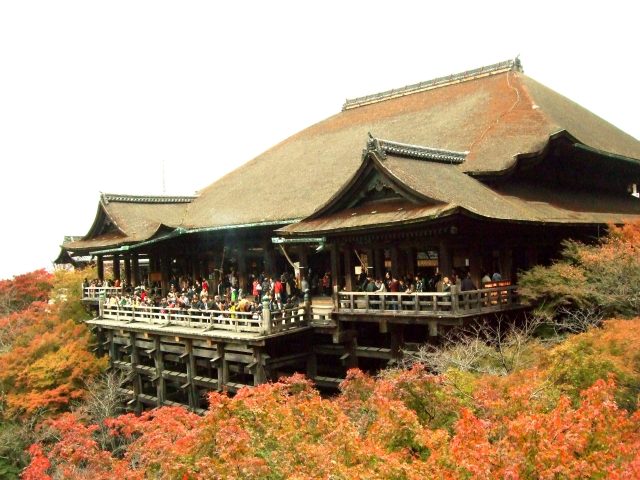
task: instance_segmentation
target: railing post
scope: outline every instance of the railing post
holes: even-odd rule
[[[311,314],[312,316],[311,309],[312,309],[311,305],[312,301],[311,302],[311,297],[308,290],[307,289],[304,293],[304,298],[303,302],[304,308],[304,319],[306,324],[310,324],[311,320]]]
[[[103,318],[104,312],[104,306],[105,298],[103,294],[100,294],[98,303],[99,309],[99,318]]]
[[[270,302],[270,297],[266,294],[262,299],[262,308],[263,330],[264,334],[272,334],[272,323],[271,314],[269,306]]]
[[[458,289],[457,285],[451,285],[450,289],[451,301],[451,306],[452,312],[456,312],[459,311],[459,306]]]

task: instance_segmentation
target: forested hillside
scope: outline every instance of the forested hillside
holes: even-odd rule
[[[117,376],[101,376],[107,362],[90,354],[91,335],[82,323],[83,313],[74,290],[80,283],[80,273],[51,276],[41,271],[0,284],[2,309],[0,321],[0,382],[1,394],[0,477],[34,479],[203,479],[216,478],[293,479],[554,478],[640,478],[640,254],[640,225],[632,225],[617,229],[596,246],[567,242],[563,257],[552,266],[535,268],[520,278],[521,290],[534,307],[528,318],[513,324],[501,319],[451,332],[441,343],[406,355],[407,365],[384,371],[374,377],[352,369],[334,397],[322,397],[308,380],[298,375],[242,391],[232,397],[218,392],[210,393],[208,413],[201,417],[182,408],[162,407],[137,416],[118,413]]]

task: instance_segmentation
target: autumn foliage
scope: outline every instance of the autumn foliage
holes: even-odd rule
[[[539,308],[540,312],[552,316],[557,316],[559,312],[590,309],[600,312],[605,318],[617,316],[631,317],[640,315],[640,220],[620,227],[610,225],[608,235],[595,245],[587,245],[574,241],[565,241],[561,259],[549,267],[535,267],[522,275],[519,281],[521,294]]]
[[[95,440],[97,427],[78,415],[66,414],[42,426],[43,441],[31,448],[32,462],[22,478],[146,479],[151,478],[184,479],[234,478],[305,479],[542,478],[640,478],[640,412],[631,408],[622,408],[616,399],[629,387],[619,382],[619,376],[637,377],[628,361],[637,361],[636,347],[640,341],[639,319],[608,321],[602,336],[594,332],[578,335],[549,350],[547,359],[540,365],[501,376],[482,374],[465,376],[452,372],[434,377],[419,365],[403,370],[389,370],[375,378],[352,369],[335,398],[323,398],[303,375],[284,378],[278,382],[245,389],[233,397],[211,392],[209,411],[201,417],[177,407],[162,407],[137,416],[130,414],[104,421],[118,449],[106,449]],[[602,368],[584,388],[578,388],[559,365],[561,357],[574,356],[587,364],[603,354],[611,365],[618,365],[615,375]]]
[[[87,316],[80,302],[80,291],[75,291],[70,286],[80,286],[82,276],[80,272],[59,272],[54,275],[41,270],[0,282],[0,400],[0,478],[13,478],[22,461],[22,450],[27,442],[33,442],[32,426],[40,419],[68,410],[85,396],[85,382],[100,373],[106,365],[106,359],[97,359],[90,351],[91,336],[85,324],[79,321]]]

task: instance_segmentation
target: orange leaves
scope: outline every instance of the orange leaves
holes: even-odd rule
[[[69,401],[79,398],[83,395],[84,381],[97,375],[106,366],[105,359],[98,360],[88,351],[89,333],[86,326],[76,324],[71,321],[63,322],[55,318],[55,309],[50,313],[52,325],[49,330],[40,334],[34,333],[42,330],[42,324],[35,324],[22,334],[27,342],[23,345],[18,345],[0,356],[0,383],[8,393],[6,399],[9,412],[29,414],[38,409],[43,408],[52,411],[58,411],[68,405]]]
[[[38,410],[57,412],[68,408],[69,402],[81,398],[84,392],[84,382],[100,373],[106,366],[106,359],[97,360],[89,351],[90,334],[86,326],[66,319],[61,314],[62,302],[51,304],[43,301],[31,303],[24,309],[0,318],[0,390],[6,393],[3,399],[9,416],[29,415]],[[44,301],[51,288],[58,289],[62,276],[55,277],[43,271],[38,271],[3,282],[4,286],[20,293],[21,301],[36,298]]]
[[[33,447],[30,471],[46,473],[48,460],[51,464],[50,471],[67,478],[108,478],[109,474],[129,479],[156,478],[289,478],[300,479],[329,478],[408,479],[431,478],[588,478],[607,475],[613,478],[624,478],[628,471],[638,471],[640,444],[640,414],[631,415],[618,407],[612,397],[616,387],[612,379],[598,381],[583,393],[576,407],[564,396],[549,408],[524,401],[532,396],[533,387],[519,385],[519,381],[539,382],[539,371],[502,385],[486,386],[502,392],[517,405],[512,408],[495,408],[487,403],[474,405],[475,410],[460,406],[450,431],[421,425],[415,410],[409,408],[402,398],[407,384],[424,382],[428,377],[420,369],[388,374],[389,378],[372,379],[359,372],[351,372],[343,388],[352,395],[331,400],[323,399],[300,377],[243,391],[233,398],[213,393],[209,412],[202,418],[180,408],[166,407],[147,412],[141,416],[125,415],[106,422],[114,437],[120,438],[124,454],[119,456],[99,449],[92,436],[95,427],[83,425],[78,418],[68,414],[49,424],[59,439],[52,444]],[[369,395],[353,395],[364,386],[369,390]],[[362,416],[368,418],[364,430]]]
[[[43,301],[48,298],[48,294],[52,287],[53,276],[43,269],[14,277],[10,280],[0,280],[0,315],[4,315],[25,308],[34,301]]]

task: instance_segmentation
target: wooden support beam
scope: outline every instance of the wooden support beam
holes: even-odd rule
[[[132,280],[132,286],[136,286],[140,285],[140,279],[139,258],[137,252],[133,252],[131,255]]]
[[[134,397],[134,412],[139,415],[142,411],[142,405],[138,399],[139,396],[142,392],[142,382],[141,375],[137,367],[140,361],[138,347],[136,343],[136,332],[129,332],[129,337],[131,349],[131,364],[133,379],[132,378]]]
[[[113,274],[114,280],[120,280],[121,276],[120,267],[120,255],[118,254],[114,254],[112,258],[112,264]]]
[[[228,362],[225,357],[225,344],[221,342],[216,344],[217,351],[218,353],[216,358],[211,361],[217,367],[218,373],[218,390],[223,390],[229,381],[229,367]]]
[[[186,360],[187,382],[183,388],[188,388],[188,395],[189,407],[194,410],[200,407],[198,392],[193,378],[196,376],[196,367],[195,358],[193,354],[193,344],[191,339],[185,339],[184,344],[185,352],[179,357]]]
[[[157,406],[162,406],[166,398],[166,384],[165,380],[163,376],[164,366],[164,360],[163,353],[161,347],[161,340],[158,335],[155,339],[155,355],[154,359],[156,370],[157,383],[156,387],[157,393],[156,397],[157,399]]]
[[[267,382],[265,367],[264,366],[265,362],[263,358],[265,354],[262,347],[254,347],[253,351],[254,359],[252,363],[255,363],[255,370],[253,374],[253,382],[254,386],[256,386]]]
[[[100,281],[104,281],[104,260],[102,255],[97,255],[96,261],[97,265],[97,274],[98,278]]]
[[[124,275],[125,281],[127,286],[130,286],[132,277],[131,276],[131,258],[129,254],[128,253],[124,255]]]
[[[344,286],[347,291],[354,291],[354,281],[353,283],[354,272],[352,260],[353,254],[352,248],[350,245],[346,245],[344,249],[344,270],[345,281]]]

